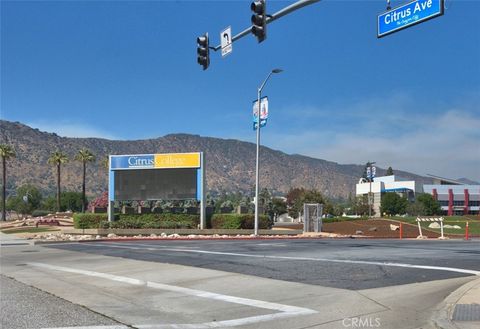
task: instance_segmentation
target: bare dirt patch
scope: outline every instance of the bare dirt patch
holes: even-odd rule
[[[399,238],[399,230],[392,230],[391,225],[399,226],[399,222],[395,221],[379,219],[375,219],[373,220],[361,220],[347,221],[328,223],[324,223],[322,229],[323,232],[337,234],[343,236],[360,236],[380,238]],[[403,238],[416,238],[419,234],[417,226],[410,224],[403,223]],[[429,238],[438,238],[441,234],[423,229],[422,230],[423,235]],[[295,229],[303,229],[303,224],[288,224],[288,228]],[[281,228],[281,224],[275,226]]]

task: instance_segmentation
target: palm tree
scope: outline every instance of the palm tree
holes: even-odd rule
[[[0,156],[2,160],[3,172],[3,178],[2,183],[3,181],[2,192],[2,218],[5,222],[6,220],[6,161],[11,158],[15,156],[15,152],[12,146],[5,144],[0,144]]]
[[[107,169],[107,173],[108,172],[109,166],[109,156],[107,156],[103,158],[101,162],[102,166],[106,169]]]
[[[48,163],[56,166],[57,170],[57,211],[60,211],[60,180],[61,164],[67,163],[68,162],[68,158],[66,154],[58,150],[51,154],[49,160],[48,158]]]
[[[79,151],[75,157],[75,160],[82,162],[83,168],[82,190],[82,212],[85,212],[86,204],[85,186],[86,174],[86,166],[87,162],[94,162],[96,158],[95,157],[95,156],[90,150],[86,149],[81,149]]]

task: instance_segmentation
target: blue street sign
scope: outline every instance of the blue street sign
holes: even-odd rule
[[[390,10],[378,15],[377,26],[377,37],[380,38],[384,36],[414,25],[435,17],[440,16],[444,14],[444,0],[415,0]]]

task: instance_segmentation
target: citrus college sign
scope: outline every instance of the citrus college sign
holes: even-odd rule
[[[171,153],[167,154],[153,154],[131,155],[111,155],[111,170],[126,169],[158,169],[162,168],[166,169],[171,168],[200,168],[201,164],[201,153]]]
[[[406,4],[402,5],[378,15],[377,26],[377,37],[379,38],[419,23],[444,14],[444,0],[415,0]]]
[[[135,200],[139,201],[154,200],[176,200],[195,199],[200,201],[200,227],[205,228],[205,177],[204,156],[202,152],[189,153],[146,154],[114,155],[109,155],[109,208],[108,212],[110,222],[114,217],[114,201],[130,201]]]

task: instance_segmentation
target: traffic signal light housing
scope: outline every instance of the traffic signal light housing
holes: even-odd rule
[[[266,20],[267,16],[266,11],[266,0],[259,0],[251,3],[251,9],[253,13],[251,17],[252,27],[252,33],[256,36],[259,43],[266,39],[266,29],[267,25]]]
[[[206,70],[209,66],[210,62],[209,53],[209,40],[208,33],[205,33],[204,35],[197,38],[197,61],[203,68],[203,70]]]

